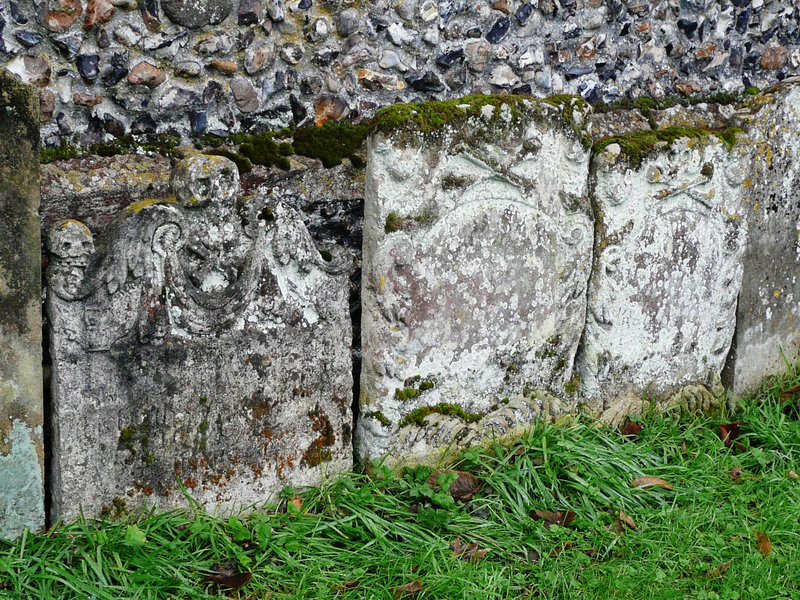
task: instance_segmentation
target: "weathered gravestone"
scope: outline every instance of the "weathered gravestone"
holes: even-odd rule
[[[745,129],[739,145],[749,167],[744,184],[744,216],[748,226],[747,247],[743,259],[744,274],[737,310],[737,325],[732,352],[724,374],[725,383],[737,394],[754,391],[767,375],[780,373],[790,364],[795,364],[800,354],[800,162],[797,157],[800,146],[800,88],[796,82],[783,84],[753,100],[747,108],[738,114],[738,124]]]
[[[38,218],[39,196],[39,117],[38,92],[24,85],[7,71],[0,69],[0,537],[12,538],[21,534],[25,528],[36,530],[44,526],[43,484],[41,302],[40,230]]]
[[[589,289],[586,330],[578,363],[582,378],[582,392],[588,399],[588,407],[608,422],[617,422],[629,412],[639,412],[645,395],[664,400],[663,409],[672,406],[701,410],[715,404],[723,393],[719,377],[729,350],[735,326],[737,297],[742,277],[742,261],[746,232],[742,187],[745,177],[739,154],[713,135],[695,131],[693,136],[658,142],[655,136],[638,144],[654,143],[640,164],[626,155],[620,143],[609,143],[593,160],[592,190],[598,221],[593,272]]]
[[[544,102],[511,97],[403,107],[409,114],[399,127],[380,129],[368,142],[364,235],[362,347],[363,351],[358,448],[364,458],[378,458],[388,453],[391,460],[434,460],[448,449],[518,432],[536,420],[564,410],[554,396],[574,393],[573,360],[585,317],[585,291],[591,263],[592,221],[586,190],[589,151],[583,142],[588,108],[576,98],[557,106]],[[429,121],[451,120],[440,127],[431,127]]]
[[[324,474],[345,471],[352,463],[351,423],[352,379],[347,274],[353,263],[349,255],[338,251],[323,259],[297,214],[285,205],[257,197],[240,197],[236,166],[225,158],[196,155],[179,163],[172,178],[176,197],[164,202],[131,204],[96,250],[91,231],[76,221],[62,221],[51,230],[48,311],[52,323],[54,456],[53,463],[53,512],[68,519],[122,502],[151,503],[167,508],[185,505],[180,486],[209,509],[239,507],[268,500],[285,485],[317,484]]]

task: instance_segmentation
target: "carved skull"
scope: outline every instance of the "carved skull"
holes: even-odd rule
[[[72,301],[81,297],[81,290],[85,272],[91,257],[95,250],[92,234],[88,227],[79,221],[71,220],[58,222],[51,230],[49,236],[48,244],[52,259],[49,273],[50,289],[58,296],[65,300]]]
[[[180,204],[186,208],[202,208],[213,202],[224,202],[229,199],[234,198],[239,190],[240,182],[237,167],[231,160],[220,156],[194,155],[178,163],[172,173],[171,184],[174,192]]]

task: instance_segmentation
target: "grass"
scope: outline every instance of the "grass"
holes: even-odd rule
[[[469,501],[456,488],[462,475],[433,473],[425,466],[399,473],[375,464],[367,474],[349,474],[320,488],[284,492],[281,503],[244,516],[212,517],[195,505],[189,511],[121,515],[116,519],[78,522],[0,544],[0,598],[134,598],[311,598],[505,598],[768,599],[800,597],[800,458],[800,421],[794,404],[781,399],[781,391],[800,381],[800,369],[791,377],[769,383],[758,398],[746,400],[737,416],[740,435],[722,441],[720,427],[731,419],[723,414],[700,418],[649,415],[637,420],[642,431],[628,436],[580,419],[562,427],[539,424],[514,445],[467,450],[455,468],[475,474],[481,486]],[[673,489],[631,487],[631,481],[644,475],[669,481]],[[535,510],[575,512],[575,520],[536,520],[531,516]],[[628,515],[637,529],[623,524]]]

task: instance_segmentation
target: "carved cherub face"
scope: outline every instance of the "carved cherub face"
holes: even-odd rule
[[[91,231],[82,223],[72,220],[67,220],[56,224],[51,231],[49,237],[49,248],[52,255],[52,260],[49,277],[51,290],[60,297],[66,300],[74,300],[80,297],[84,275],[90,259],[95,250]]]
[[[196,155],[180,162],[173,171],[171,183],[174,191],[180,204],[187,208],[200,208],[206,206],[212,202],[224,202],[235,197],[239,189],[240,182],[237,167],[233,162],[226,158],[218,156]]]

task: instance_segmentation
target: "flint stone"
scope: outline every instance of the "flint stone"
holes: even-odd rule
[[[240,111],[247,113],[258,111],[259,106],[259,99],[257,93],[249,81],[245,78],[240,77],[233,80],[231,84],[231,88],[235,102]]]
[[[751,116],[743,116],[737,125],[745,129],[742,145],[751,168],[744,183],[746,202],[744,213],[748,229],[747,249],[743,259],[744,275],[738,303],[736,337],[723,381],[737,394],[755,391],[766,376],[783,373],[787,362],[794,365],[800,355],[800,283],[796,274],[800,271],[799,233],[800,229],[800,167],[795,156],[800,140],[800,87],[795,83],[782,85],[764,97],[760,110]]]
[[[619,144],[612,144],[594,158],[593,198],[599,219],[582,352],[578,361],[588,408],[607,422],[617,423],[629,413],[639,412],[644,395],[662,402],[661,408],[678,407],[705,410],[717,404],[723,393],[720,376],[730,347],[735,325],[737,296],[742,280],[742,259],[746,237],[741,187],[745,177],[740,155],[729,151],[723,142],[710,135],[702,140],[682,138],[655,148],[639,166],[631,166],[621,153]]]
[[[76,220],[57,223],[51,232],[48,309],[52,324],[54,456],[53,467],[53,514],[70,521],[81,513],[93,516],[119,496],[131,504],[156,505],[166,509],[185,505],[178,482],[209,511],[230,510],[270,500],[286,485],[312,485],[351,466],[351,328],[348,311],[348,273],[354,261],[345,251],[335,251],[332,262],[323,260],[296,211],[280,203],[269,203],[263,196],[241,196],[236,165],[225,158],[196,155],[179,163],[171,178],[176,196],[162,203],[151,201],[129,206],[113,226],[104,248],[95,250],[92,233]]]
[[[22,84],[8,71],[0,69],[0,197],[0,324],[0,538],[16,538],[27,528],[36,532],[44,526],[43,465],[44,452],[42,434],[43,424],[41,350],[41,293],[39,201],[39,122],[40,106],[39,91]]]
[[[363,459],[378,459],[391,452],[389,462],[435,461],[446,451],[521,431],[540,418],[563,411],[552,392],[561,392],[572,376],[572,367],[585,316],[585,292],[591,264],[592,218],[587,196],[588,151],[554,107],[539,101],[525,100],[517,104],[515,117],[507,104],[484,106],[466,122],[428,134],[401,132],[375,134],[368,142],[365,204],[362,309],[362,370],[358,446]],[[589,107],[575,98],[574,117],[583,123]],[[411,419],[423,417],[426,407],[438,407],[443,414],[430,414],[420,426]]]
[[[231,13],[233,6],[232,0],[161,0],[161,8],[170,20],[177,24],[191,29],[195,29],[210,25],[215,25],[220,23]]]

